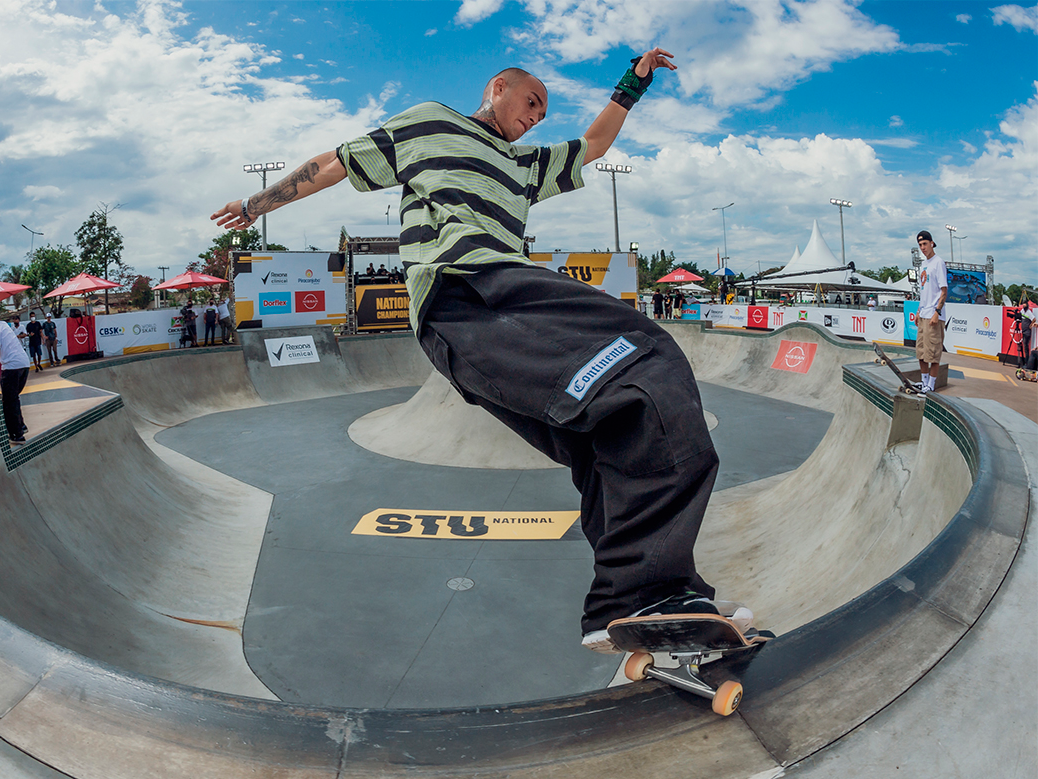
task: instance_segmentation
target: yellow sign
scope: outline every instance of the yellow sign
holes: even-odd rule
[[[405,510],[380,508],[364,515],[353,530],[353,534],[396,537],[439,539],[510,540],[559,540],[579,517],[579,511],[522,512],[481,512]]]

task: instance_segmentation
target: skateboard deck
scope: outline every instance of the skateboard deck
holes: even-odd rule
[[[1038,381],[1038,371],[1033,371],[1022,368],[1018,368],[1016,371],[1016,378],[1019,380],[1024,380],[1034,382]]]
[[[610,637],[618,648],[632,653],[625,665],[625,674],[632,682],[651,677],[711,700],[714,712],[724,716],[731,714],[739,705],[742,699],[743,689],[740,683],[728,680],[715,689],[699,676],[699,666],[725,656],[757,649],[773,636],[769,633],[760,633],[752,629],[744,633],[730,620],[722,616],[709,614],[678,614],[632,617],[613,621],[608,627]],[[679,664],[678,668],[656,668],[652,652],[668,652]]]
[[[901,383],[901,388],[906,394],[915,395],[920,394],[914,383],[913,384],[894,362],[887,355],[880,344],[874,342],[873,346],[881,364],[885,364],[890,368]]]

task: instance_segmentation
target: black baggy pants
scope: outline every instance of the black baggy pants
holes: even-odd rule
[[[19,438],[23,436],[22,429],[24,425],[19,396],[27,381],[29,371],[28,367],[19,369],[6,369],[0,370],[0,393],[2,393],[2,404],[5,423],[8,435],[13,438]]]
[[[553,460],[569,467],[580,496],[582,530],[594,549],[594,579],[585,603],[582,631],[590,632],[678,591],[692,589],[712,598],[715,591],[696,573],[693,550],[719,464],[705,422],[699,392],[687,359],[667,332],[632,307],[584,283],[545,269],[526,267],[499,267],[468,275],[445,274],[422,322],[418,340],[431,360],[468,402],[480,405]]]

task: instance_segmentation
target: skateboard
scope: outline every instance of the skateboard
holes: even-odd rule
[[[711,700],[713,711],[722,716],[729,716],[741,703],[743,692],[742,684],[732,680],[726,681],[715,689],[699,675],[699,666],[731,655],[756,650],[774,635],[751,628],[744,633],[730,620],[722,616],[707,614],[674,614],[633,617],[613,621],[607,628],[611,638],[618,648],[632,653],[625,665],[624,673],[632,682],[651,677]],[[679,664],[678,668],[656,668],[652,652],[668,652]]]
[[[1034,382],[1038,381],[1038,371],[1034,371],[1023,368],[1017,368],[1016,373],[1016,378],[1019,380],[1024,380]]]
[[[909,380],[905,374],[900,369],[888,356],[880,345],[881,344],[873,342],[873,346],[878,358],[878,362],[887,365],[894,373],[901,383],[901,388],[906,394],[913,395],[921,394],[915,384]]]

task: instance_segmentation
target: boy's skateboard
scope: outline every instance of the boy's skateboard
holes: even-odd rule
[[[911,382],[895,363],[887,356],[880,344],[874,342],[873,346],[881,364],[887,365],[894,373],[901,383],[901,388],[906,394],[915,395],[920,394],[915,384]]]
[[[743,689],[740,683],[728,680],[715,689],[699,676],[699,666],[725,656],[757,649],[773,635],[751,629],[744,633],[728,618],[710,614],[675,614],[633,617],[613,621],[608,627],[610,637],[618,648],[633,653],[625,665],[625,675],[633,682],[652,677],[711,700],[714,712],[724,716],[731,714],[741,702]],[[655,668],[652,652],[668,652],[680,664],[677,669]]]
[[[1021,367],[1016,370],[1016,378],[1019,380],[1024,380],[1034,382],[1038,381],[1038,371],[1028,370]]]

